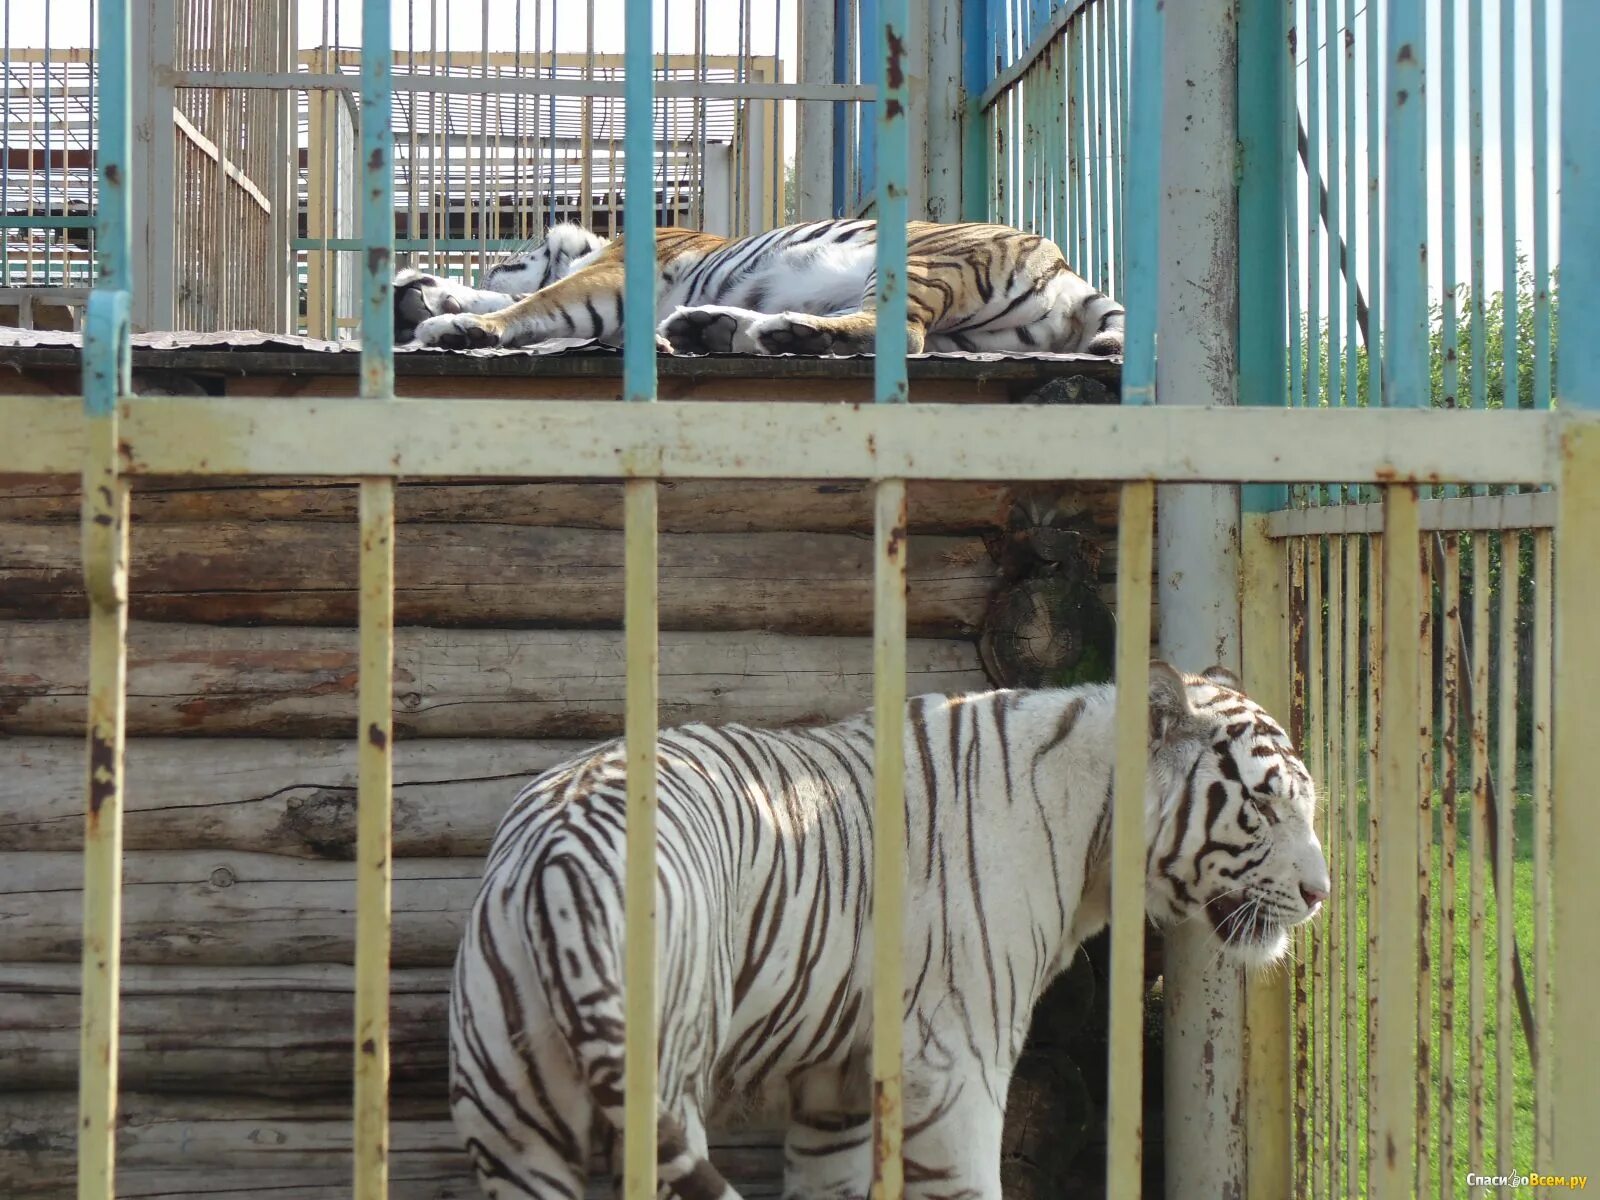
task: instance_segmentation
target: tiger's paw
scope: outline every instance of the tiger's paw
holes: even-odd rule
[[[756,314],[723,306],[701,306],[697,307],[679,307],[658,328],[658,342],[664,340],[674,354],[751,353],[758,352],[742,334]]]
[[[433,317],[422,322],[416,329],[416,341],[422,345],[455,350],[497,347],[505,343],[505,332],[497,321],[467,313],[458,313]]]
[[[758,353],[770,355],[789,354],[820,356],[839,354],[853,354],[859,352],[851,339],[840,337],[830,330],[816,326],[787,314],[780,314],[763,318],[754,324],[749,332]]]

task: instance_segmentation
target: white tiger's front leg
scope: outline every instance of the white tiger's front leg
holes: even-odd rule
[[[904,1076],[904,1127],[908,1131],[904,1144],[907,1200],[1002,1200],[1000,1169],[1004,1115],[1002,1104],[995,1103],[977,1072],[953,1072],[947,1062],[935,1068],[920,1058],[906,1062]],[[1005,1080],[999,1080],[999,1094],[1005,1097]]]

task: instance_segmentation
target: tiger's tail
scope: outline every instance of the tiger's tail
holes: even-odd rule
[[[548,859],[540,869],[534,925],[538,942],[536,955],[555,1019],[575,1055],[579,1071],[595,1104],[620,1136],[624,1128],[624,995],[621,957],[623,921],[616,904],[617,895],[594,888],[595,871],[567,854]],[[688,1112],[687,1119],[662,1110],[658,1099],[656,1158],[659,1181],[681,1200],[740,1200],[739,1195],[706,1156],[699,1112]],[[680,1090],[667,1080],[668,1094]],[[664,1076],[671,1068],[663,1062],[659,1069]]]

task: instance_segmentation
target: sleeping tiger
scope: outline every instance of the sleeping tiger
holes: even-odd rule
[[[789,226],[737,240],[677,227],[656,231],[658,350],[679,354],[857,354],[873,352],[875,335],[875,222],[869,220],[829,220]],[[907,351],[1080,351],[1104,356],[1122,353],[1124,309],[1070,270],[1057,246],[1045,238],[1000,225],[909,223]],[[394,278],[396,339],[449,348],[525,345],[554,338],[589,338],[616,343],[622,330],[623,240],[608,241],[575,224],[551,227],[542,245],[488,269],[475,289],[409,269]]]
[[[659,736],[659,1176],[679,1200],[738,1200],[707,1156],[707,1125],[733,1113],[786,1113],[784,1197],[866,1197],[871,1180],[870,1016],[873,729],[867,715],[824,727],[789,732],[687,724]],[[999,1200],[1004,1100],[1037,998],[1108,918],[1114,688],[1089,684],[1071,689],[918,696],[908,703],[906,738],[907,877],[904,1096],[906,1194],[916,1200]],[[592,1117],[613,1134],[622,1122],[624,747],[615,741],[543,773],[518,796],[497,831],[454,969],[450,1021],[452,1111],[487,1196],[575,1200],[583,1194]],[[1283,730],[1219,667],[1189,678],[1154,662],[1150,687],[1150,766],[1145,806],[1148,914],[1162,924],[1198,917],[1233,958],[1259,968],[1285,953],[1289,928],[1314,916],[1332,885],[1313,825],[1314,785]]]

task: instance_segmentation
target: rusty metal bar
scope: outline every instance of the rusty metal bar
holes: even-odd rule
[[[1441,792],[1441,818],[1442,838],[1440,884],[1439,989],[1440,1030],[1438,1122],[1439,1138],[1440,1200],[1453,1200],[1457,1174],[1455,1167],[1455,1033],[1457,848],[1459,839],[1458,791],[1459,787],[1459,715],[1461,655],[1460,535],[1447,533],[1439,539],[1443,543],[1440,574],[1441,609],[1444,626],[1442,640],[1441,729],[1443,778]]]
[[[1344,598],[1349,585],[1345,572],[1345,537],[1328,538],[1327,649],[1326,696],[1324,706],[1328,749],[1322,778],[1324,802],[1319,809],[1320,825],[1319,834],[1327,856],[1330,881],[1341,878],[1344,849],[1338,837],[1340,813],[1346,801],[1343,772],[1344,748],[1349,736],[1342,705],[1345,675],[1343,624]],[[1331,1200],[1339,1196],[1341,1148],[1346,1126],[1341,1123],[1341,1103],[1344,1093],[1339,1051],[1350,1047],[1340,1045],[1341,972],[1345,959],[1342,933],[1343,911],[1352,898],[1336,885],[1331,891],[1320,934],[1326,945],[1323,1020],[1324,1057],[1325,1195]]]
[[[1559,1165],[1553,1154],[1553,1002],[1550,924],[1552,885],[1550,868],[1552,712],[1553,636],[1553,539],[1549,530],[1533,532],[1532,750],[1534,978],[1535,1044],[1530,1048],[1534,1067],[1534,1169],[1541,1173],[1553,1173]]]
[[[1385,489],[1385,533],[1383,538],[1382,713],[1378,742],[1379,774],[1370,804],[1376,816],[1381,870],[1370,894],[1369,929],[1377,932],[1376,957],[1369,961],[1375,986],[1376,1031],[1369,1051],[1373,1093],[1368,1143],[1368,1194],[1377,1200],[1412,1196],[1417,1003],[1415,981],[1417,965],[1414,933],[1419,825],[1416,746],[1420,682],[1417,636],[1420,625],[1421,598],[1416,488],[1402,484]]]
[[[1275,971],[1247,976],[1245,993],[1246,1047],[1246,1143],[1250,1156],[1247,1184],[1249,1200],[1280,1200],[1292,1188],[1292,1127],[1291,1015],[1287,972]],[[1290,667],[1288,564],[1288,543],[1267,536],[1265,514],[1246,513],[1242,522],[1241,671],[1248,692],[1270,712],[1288,712]]]
[[[1303,927],[1296,930],[1292,985],[1294,1038],[1294,1195],[1308,1195],[1310,1155],[1310,1039],[1307,982],[1306,943],[1310,932]],[[1309,638],[1308,539],[1295,539],[1290,552],[1290,605],[1291,701],[1289,711],[1289,734],[1295,745],[1309,754],[1310,736],[1308,725],[1309,665]]]
[[[1431,557],[1424,545],[1420,557],[1420,606],[1417,623],[1419,688],[1417,697],[1418,847],[1416,887],[1417,954],[1416,991],[1417,1014],[1416,1037],[1417,1071],[1415,1081],[1415,1154],[1414,1187],[1417,1196],[1426,1196],[1431,1186],[1430,1120],[1434,1098],[1433,1061],[1434,1002],[1430,939],[1432,925],[1431,900],[1432,855],[1434,842],[1432,680],[1433,619]]]
[[[1481,533],[1472,537],[1472,626],[1471,707],[1472,796],[1469,869],[1469,1118],[1468,1171],[1483,1172],[1486,1166],[1485,1085],[1486,1062],[1486,866],[1488,845],[1489,737],[1490,617],[1489,536]]]
[[[1123,1200],[1139,1200],[1141,1180],[1145,862],[1145,786],[1148,746],[1149,655],[1155,485],[1137,482],[1122,487],[1118,529],[1116,685],[1116,732],[1112,818],[1110,1025],[1108,1037],[1107,1194]]]
[[[1499,639],[1496,786],[1496,830],[1494,848],[1497,969],[1496,974],[1496,1133],[1494,1162],[1507,1162],[1512,1154],[1514,1131],[1514,1062],[1512,981],[1515,950],[1514,905],[1514,815],[1517,802],[1517,624],[1520,573],[1519,534],[1507,531],[1499,534]],[[1509,1194],[1503,1186],[1500,1195]]]
[[[1307,1162],[1303,1180],[1309,1196],[1316,1197],[1324,1191],[1327,1151],[1323,1115],[1327,1100],[1328,1084],[1322,1030],[1328,1022],[1324,990],[1327,971],[1326,920],[1302,927],[1304,957],[1308,960],[1309,976],[1306,986],[1305,1031],[1310,1072],[1305,1117],[1307,1124]],[[1324,542],[1322,538],[1305,539],[1307,559],[1306,618],[1308,649],[1306,674],[1307,722],[1304,747],[1314,778],[1326,781],[1328,754],[1325,654],[1325,617]]]
[[[1344,1186],[1346,1195],[1357,1195],[1361,1183],[1360,1126],[1364,1113],[1358,1106],[1358,1018],[1361,1003],[1357,965],[1358,923],[1357,888],[1360,875],[1358,827],[1360,716],[1361,679],[1366,675],[1361,666],[1361,582],[1363,537],[1345,537],[1344,656],[1347,666],[1344,682],[1343,790],[1340,801],[1341,828],[1336,833],[1341,842],[1342,891],[1341,912],[1344,921],[1343,992],[1345,1123]]]

